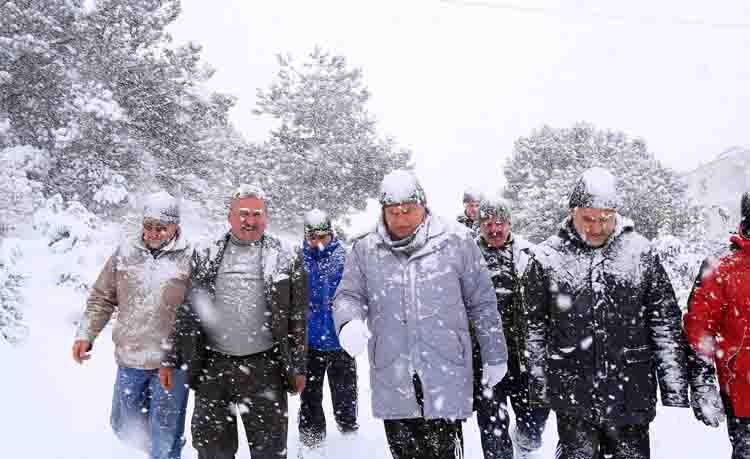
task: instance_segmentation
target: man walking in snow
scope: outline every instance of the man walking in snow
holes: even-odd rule
[[[507,370],[507,352],[493,287],[481,253],[468,232],[458,228],[454,230],[444,221],[430,214],[422,187],[410,172],[396,171],[387,175],[382,182],[380,198],[382,213],[375,229],[355,241],[353,248],[346,261],[343,276],[334,300],[334,317],[342,347],[352,356],[359,354],[368,343],[373,414],[383,420],[390,450],[395,459],[462,457],[461,421],[471,416],[473,387],[470,324],[474,327],[481,348],[485,385],[491,388],[501,381]]]
[[[346,252],[334,233],[331,220],[325,212],[315,209],[306,214],[304,220],[305,236],[303,246],[305,266],[309,281],[310,303],[308,314],[308,345],[306,383],[301,396],[299,427],[301,442],[307,448],[314,449],[321,447],[326,435],[326,421],[323,409],[323,383],[327,374],[333,407],[334,417],[341,432],[347,434],[357,432],[357,383],[356,360],[341,349],[333,320],[332,300],[342,276]]]
[[[187,365],[191,386],[196,390],[195,405],[191,427],[194,446],[200,459],[233,459],[238,449],[236,414],[241,415],[252,459],[286,458],[288,422],[287,392],[301,393],[305,383],[306,312],[308,307],[307,281],[301,257],[282,248],[280,241],[267,233],[268,209],[263,191],[256,187],[243,186],[232,196],[228,218],[231,230],[206,251],[194,252],[191,290],[187,303],[178,316],[176,332],[172,339],[174,352],[166,356],[161,373],[164,381],[168,386],[172,373],[181,365]]]
[[[182,448],[186,405],[188,392],[184,371],[176,369],[172,375],[173,385],[166,391],[159,383],[158,371],[167,339],[174,329],[176,309],[183,302],[190,275],[190,250],[180,232],[179,223],[180,215],[177,201],[166,193],[158,193],[148,197],[144,206],[142,231],[137,239],[118,247],[106,263],[90,293],[83,319],[80,324],[72,351],[74,360],[80,363],[88,359],[94,341],[117,310],[117,319],[112,333],[118,367],[114,392],[111,419],[112,428],[121,439],[146,451],[151,459],[178,459]]]
[[[717,265],[706,271],[691,297],[688,313],[684,317],[685,330],[691,347],[703,358],[715,361],[721,390],[720,398],[713,383],[694,389],[694,403],[708,424],[719,425],[725,412],[733,459],[750,459],[750,344],[750,308],[750,232],[750,192],[742,195],[741,210],[742,218],[738,234],[731,237],[732,253],[720,259]]]
[[[463,192],[463,202],[464,212],[457,217],[457,221],[468,228],[475,233],[478,231],[478,214],[481,197],[479,191],[468,189]]]
[[[681,314],[670,281],[649,241],[635,232],[632,221],[617,213],[619,201],[613,176],[603,168],[592,168],[583,173],[570,196],[570,213],[557,234],[536,247],[526,277],[525,295],[528,319],[526,345],[528,358],[531,402],[549,406],[556,411],[559,441],[557,459],[578,459],[602,457],[617,459],[650,458],[649,424],[655,417],[656,385],[659,381],[662,405],[688,408],[685,342],[681,324]]]
[[[521,280],[529,261],[531,243],[511,232],[511,215],[509,205],[499,198],[482,198],[478,214],[480,235],[477,241],[490,273],[494,285],[508,350],[508,375],[491,391],[483,390],[481,383],[482,375],[481,355],[478,344],[474,339],[475,405],[483,450],[485,459],[514,459],[514,445],[517,459],[531,457],[532,452],[541,447],[543,431],[550,409],[529,406],[528,397],[528,380],[525,361],[522,350],[525,330],[525,318],[521,296]],[[516,417],[516,424],[512,441],[509,431],[509,416],[506,408],[508,397]]]

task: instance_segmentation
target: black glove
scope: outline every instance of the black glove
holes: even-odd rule
[[[691,405],[696,419],[711,427],[718,427],[726,418],[726,416],[720,394],[715,386],[711,385],[704,385],[693,388],[691,396]]]

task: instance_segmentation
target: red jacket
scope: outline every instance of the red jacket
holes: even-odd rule
[[[729,396],[736,417],[750,417],[750,240],[733,235],[731,240],[738,249],[720,260],[718,266],[704,277],[700,286],[694,291],[688,312],[684,317],[685,329],[689,343],[697,352],[715,360],[722,392]]]

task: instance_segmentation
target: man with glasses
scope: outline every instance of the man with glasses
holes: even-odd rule
[[[530,406],[528,400],[528,378],[523,350],[523,342],[525,331],[525,319],[522,302],[521,282],[529,260],[532,244],[511,231],[512,227],[510,206],[500,198],[482,198],[478,214],[480,234],[477,241],[490,273],[494,286],[508,348],[508,375],[491,391],[481,388],[482,368],[478,342],[474,339],[475,395],[475,405],[483,452],[485,459],[513,459],[515,447],[515,459],[530,458],[541,446],[544,427],[549,414],[549,409]],[[510,418],[506,407],[509,398],[517,421],[512,436],[509,431]]]
[[[117,310],[117,319],[112,334],[118,367],[115,385],[111,417],[112,428],[121,439],[147,452],[151,459],[178,459],[183,445],[183,434],[188,391],[184,371],[176,368],[172,375],[172,384],[167,390],[160,385],[158,372],[167,339],[174,329],[176,309],[183,302],[190,275],[190,250],[179,229],[180,214],[177,201],[165,192],[148,196],[144,207],[142,229],[138,238],[129,243],[119,246],[108,260],[91,290],[72,350],[74,361],[81,363],[90,358],[89,352],[95,340]]]
[[[301,256],[283,248],[280,241],[266,232],[268,221],[268,208],[265,195],[259,187],[244,185],[231,197],[228,216],[230,231],[207,250],[194,253],[191,291],[185,307],[181,308],[172,342],[174,351],[166,356],[161,373],[165,385],[169,386],[172,373],[183,364],[189,369],[190,383],[196,392],[191,430],[194,445],[200,459],[233,459],[238,449],[237,415],[241,416],[252,459],[286,458],[288,422],[287,392],[301,393],[305,384],[306,312],[308,308],[307,282]]]
[[[357,431],[357,376],[355,359],[342,350],[336,333],[332,312],[332,301],[342,275],[346,255],[346,251],[334,233],[329,216],[318,208],[305,213],[303,250],[310,295],[308,318],[308,345],[306,383],[302,393],[299,417],[299,429],[301,441],[307,457],[321,451],[310,451],[321,447],[326,436],[326,421],[323,409],[323,383],[327,375],[335,419],[340,432],[348,435]]]
[[[472,350],[469,326],[474,325],[484,364],[484,384],[490,389],[501,381],[507,369],[506,347],[493,286],[481,253],[468,231],[445,222],[429,212],[424,191],[415,177],[407,171],[395,171],[385,177],[381,185],[380,199],[382,213],[374,230],[356,240],[346,261],[343,276],[334,300],[334,317],[342,347],[352,356],[359,354],[368,344],[373,415],[384,420],[385,431],[393,458],[399,459],[463,457],[461,421],[471,416],[473,392]]]
[[[670,280],[650,242],[636,232],[632,221],[618,213],[620,202],[614,176],[602,168],[593,168],[584,172],[577,182],[569,200],[570,213],[557,234],[533,249],[534,255],[526,274],[524,290],[527,319],[526,348],[531,402],[548,406],[556,411],[559,441],[556,458],[561,459],[645,459],[650,457],[649,424],[655,417],[657,381],[663,406],[689,407],[685,340],[681,324],[681,315]]]

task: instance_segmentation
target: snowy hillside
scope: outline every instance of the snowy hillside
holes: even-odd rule
[[[725,239],[728,233],[735,230],[739,217],[739,204],[741,193],[750,190],[750,147],[743,147],[737,146],[726,150],[711,161],[684,175],[689,185],[689,194],[694,200],[708,209],[709,220],[708,225],[709,237]]]

